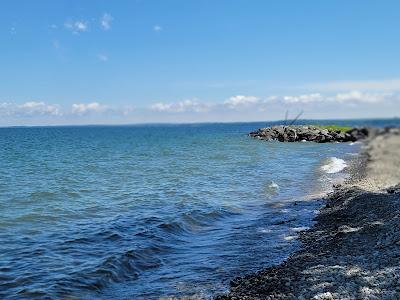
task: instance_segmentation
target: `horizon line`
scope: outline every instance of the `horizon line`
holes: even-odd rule
[[[155,126],[164,125],[176,126],[179,125],[188,125],[227,124],[233,124],[256,123],[275,123],[284,122],[284,119],[279,119],[277,120],[269,120],[247,121],[216,121],[194,122],[151,122],[131,123],[109,124],[105,123],[93,124],[58,124],[36,125],[0,125],[0,128],[18,128],[57,127],[107,127],[130,126],[143,126],[157,125]],[[351,121],[374,120],[384,120],[399,119],[399,116],[395,116],[391,117],[380,117],[372,118],[374,117],[358,118],[328,118],[326,119],[316,118],[299,119],[295,122],[310,121]]]

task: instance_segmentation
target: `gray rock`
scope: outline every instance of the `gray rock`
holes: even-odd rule
[[[351,141],[353,142],[367,137],[371,135],[375,135],[379,133],[376,129],[364,128],[354,128],[345,133],[340,131],[329,129],[321,129],[315,126],[310,125],[308,126],[303,125],[297,126],[292,125],[288,126],[281,125],[279,126],[266,127],[250,133],[249,135],[255,138],[270,141],[290,142],[305,141],[311,141],[320,143],[335,142],[347,142]],[[384,130],[389,131],[389,129],[381,129]],[[395,129],[393,132],[397,132]]]

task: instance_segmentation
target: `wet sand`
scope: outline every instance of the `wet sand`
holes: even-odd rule
[[[352,162],[350,179],[344,184],[337,187],[333,193],[327,196],[326,203],[316,218],[317,223],[309,230],[299,234],[304,247],[283,263],[248,276],[234,279],[231,283],[230,293],[215,297],[220,300],[227,299],[400,299],[400,129],[392,129],[379,134],[364,142],[363,149],[359,157]]]

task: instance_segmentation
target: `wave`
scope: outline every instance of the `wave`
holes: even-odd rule
[[[279,185],[272,181],[268,186],[269,188],[274,189],[279,189]]]
[[[224,218],[225,217],[236,214],[235,212],[230,211],[226,209],[214,209],[209,211],[195,210],[190,211],[182,213],[173,220],[161,223],[157,227],[171,234],[190,234],[210,225],[211,223]]]
[[[325,164],[321,166],[321,170],[329,174],[337,173],[341,171],[345,168],[347,167],[347,163],[342,159],[340,159],[335,157],[331,157],[327,159],[326,164]]]
[[[157,269],[166,264],[164,260],[167,254],[181,249],[179,245],[183,246],[190,236],[213,223],[222,220],[226,217],[237,214],[228,208],[204,208],[183,212],[169,220],[152,216],[142,220],[143,228],[134,234],[135,239],[131,239],[131,235],[124,234],[127,230],[132,229],[132,223],[128,222],[129,218],[125,217],[121,220],[116,220],[105,229],[100,227],[98,232],[91,233],[80,230],[80,234],[76,235],[72,238],[66,238],[61,245],[62,249],[75,252],[80,255],[93,250],[93,245],[99,244],[106,245],[118,245],[107,249],[111,251],[101,251],[101,255],[93,259],[96,263],[84,263],[75,268],[60,280],[55,280],[52,288],[47,296],[51,296],[54,291],[61,294],[75,296],[76,291],[87,291],[89,294],[94,291],[99,291],[113,283],[119,283],[127,281],[132,282],[139,279],[146,272],[151,269]],[[141,240],[139,244],[136,239]],[[32,291],[27,289],[27,293]]]
[[[115,253],[111,254],[107,257],[97,266],[79,270],[70,278],[65,278],[54,283],[58,290],[66,290],[67,294],[71,294],[74,295],[75,290],[79,289],[98,291],[113,282],[122,282],[128,280],[136,280],[140,275],[143,272],[150,269],[158,268],[163,264],[162,260],[159,256],[159,252],[165,252],[169,250],[162,245],[155,244],[143,248],[126,250],[120,253]]]
[[[271,196],[276,194],[278,193],[280,188],[278,184],[273,181],[271,181],[265,186],[264,191],[267,196]]]

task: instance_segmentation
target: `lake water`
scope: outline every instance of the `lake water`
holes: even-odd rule
[[[226,290],[230,279],[280,262],[299,246],[296,237],[297,233],[311,225],[313,217],[321,204],[318,194],[329,188],[333,180],[345,173],[344,165],[360,147],[356,144],[283,143],[258,141],[246,136],[248,132],[266,125],[262,123],[239,123],[232,124],[155,125],[9,128],[0,128],[0,297],[10,299],[32,298],[89,299],[155,299],[188,295],[205,298]],[[384,125],[399,122],[395,120],[371,121],[350,121],[350,124]]]

